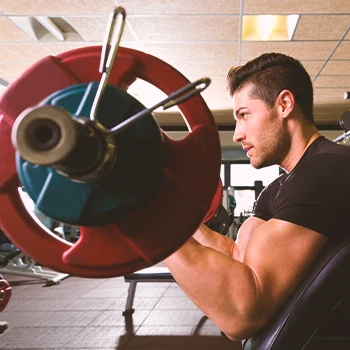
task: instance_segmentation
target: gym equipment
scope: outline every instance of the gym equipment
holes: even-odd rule
[[[343,113],[340,118],[340,125],[344,131],[349,131],[350,129],[350,111],[347,111]]]
[[[342,142],[347,143],[350,137],[350,111],[346,111],[341,115],[340,119],[340,123],[339,121],[341,127],[344,131],[343,135],[341,135],[332,141],[337,143]]]
[[[11,288],[8,282],[0,275],[0,312],[4,310],[6,307],[8,303],[12,293]],[[4,321],[0,321],[0,334],[2,334],[8,327],[8,323]]]
[[[207,86],[210,80],[206,78],[192,84],[174,68],[153,56],[119,46],[121,32],[113,45],[110,40],[117,16],[121,14],[123,23],[126,13],[119,7],[111,15],[104,46],[84,48],[70,51],[54,57],[47,57],[36,63],[6,89],[0,104],[0,225],[8,237],[19,249],[42,265],[71,275],[87,277],[107,277],[124,275],[144,268],[159,262],[177,249],[190,237],[201,222],[209,219],[217,209],[210,210],[212,200],[218,188],[221,158],[220,141],[213,116],[199,93],[198,86]],[[74,245],[61,239],[48,230],[27,212],[18,194],[19,178],[42,212],[64,222],[79,224],[80,237]],[[158,126],[151,113],[158,106],[169,107],[177,103],[190,130],[189,135],[181,141],[172,140]],[[146,109],[127,93],[127,89],[137,79],[146,80],[170,96],[152,108]],[[141,173],[146,178],[141,187],[134,190]],[[20,150],[15,159],[11,138],[11,132],[14,143]],[[99,65],[103,74],[99,85],[95,82],[100,80]],[[83,145],[90,148],[87,155]],[[19,132],[18,138],[13,129]]]
[[[3,321],[0,321],[0,334],[2,334],[8,327],[8,323]]]
[[[56,272],[49,269],[44,268],[39,265],[32,259],[25,255],[16,247],[10,242],[1,229],[0,230],[0,239],[2,250],[0,254],[0,274],[8,274],[27,277],[34,278],[40,278],[46,280],[46,285],[50,286],[59,284],[65,278],[69,277],[69,275]]]
[[[0,312],[4,310],[8,303],[12,293],[11,288],[8,282],[0,275]]]
[[[209,228],[223,235],[227,235],[230,225],[230,219],[229,214],[225,208],[221,205],[218,210],[215,214],[206,224]]]
[[[221,179],[219,177],[219,181],[217,189],[213,198],[211,204],[210,208],[205,217],[203,221],[206,223],[210,222],[211,219],[217,214],[220,209],[222,201],[223,195],[223,187]]]
[[[63,280],[69,277],[69,274],[59,273],[45,268],[37,265],[35,261],[25,256],[23,252],[19,251],[8,254],[5,258],[0,260],[0,273],[33,278],[38,278],[42,279],[46,281],[46,286],[50,286],[59,284]]]
[[[124,316],[129,316],[133,314],[135,310],[133,307],[137,283],[143,283],[141,282],[149,283],[154,282],[158,283],[167,282],[176,282],[174,278],[168,268],[159,266],[153,266],[124,276],[125,283],[129,283],[128,294],[125,306],[125,309],[122,314]]]

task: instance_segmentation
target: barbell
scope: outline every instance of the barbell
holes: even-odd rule
[[[178,249],[195,231],[201,222],[209,220],[221,205],[222,189],[220,178],[221,151],[219,137],[213,116],[201,95],[196,93],[178,106],[189,129],[188,135],[182,140],[172,140],[160,127],[151,113],[116,134],[111,132],[146,108],[126,91],[137,78],[156,86],[168,96],[191,83],[186,77],[167,63],[151,55],[120,46],[98,106],[94,105],[100,84],[101,76],[99,69],[105,47],[95,46],[68,51],[55,57],[49,56],[37,62],[9,85],[0,102],[0,226],[12,242],[27,255],[39,263],[58,271],[81,277],[108,277],[125,275],[157,263]],[[63,240],[47,229],[25,208],[18,190],[22,186],[40,211],[56,220],[79,225],[80,236],[75,245]]]

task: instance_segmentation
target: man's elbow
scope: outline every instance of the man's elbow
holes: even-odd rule
[[[260,332],[269,322],[261,319],[257,320],[243,320],[243,318],[240,322],[230,323],[220,329],[224,333],[225,333],[228,338],[233,341],[241,341],[249,338]]]
[[[221,319],[220,326],[221,331],[225,333],[229,339],[236,341],[241,341],[249,338],[260,332],[262,329],[268,325],[275,311],[271,308],[266,306],[266,303],[259,302],[256,298],[254,301],[250,300],[250,303],[242,303],[241,308],[235,310],[233,314],[226,313],[225,317]]]

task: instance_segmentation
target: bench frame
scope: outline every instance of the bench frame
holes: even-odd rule
[[[133,304],[135,296],[137,283],[141,283],[144,282],[149,283],[154,282],[158,283],[163,282],[176,282],[174,278],[167,267],[150,267],[125,276],[124,277],[125,282],[129,283],[128,295],[126,302],[125,309],[122,314],[124,317],[129,316],[133,314],[135,310],[133,307]]]

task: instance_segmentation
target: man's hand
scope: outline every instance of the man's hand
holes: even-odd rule
[[[228,256],[233,257],[233,251],[236,245],[234,241],[231,239],[216,232],[212,230],[204,224],[201,224],[194,234],[193,237],[201,244],[205,246],[210,247]]]

